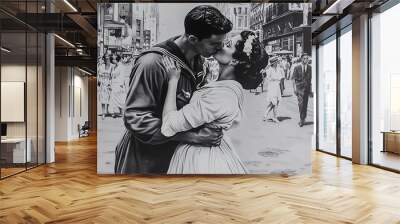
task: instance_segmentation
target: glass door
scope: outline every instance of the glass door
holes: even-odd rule
[[[335,34],[320,44],[317,50],[318,56],[317,62],[318,64],[318,100],[317,104],[318,110],[318,149],[329,153],[336,154],[337,148],[337,127],[336,118],[337,114],[336,112],[337,90],[336,85],[337,81],[336,62],[337,61],[336,56],[337,49],[336,48],[336,35]]]
[[[400,34],[396,28],[400,19],[400,3],[380,13],[374,14],[371,19],[371,53],[370,102],[370,138],[371,142],[370,157],[370,162],[374,165],[393,170],[400,171],[400,76],[399,56],[400,48],[399,42]]]

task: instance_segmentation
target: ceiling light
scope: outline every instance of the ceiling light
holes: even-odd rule
[[[75,45],[74,45],[65,39],[60,36],[56,34],[54,34],[57,38],[61,40],[68,45],[74,48],[75,48]]]
[[[337,0],[325,10],[324,11],[322,14],[341,14],[338,11],[340,6],[341,9],[342,7],[342,10],[354,1],[355,0]],[[343,3],[344,4],[339,4],[339,3]]]
[[[336,8],[337,4],[341,1],[339,0],[337,0],[325,10],[324,11],[322,14],[328,14],[330,10],[332,10],[335,6]]]
[[[79,70],[84,73],[90,76],[93,75],[87,71],[82,69],[78,67],[78,71]]]
[[[1,51],[3,51],[7,53],[10,53],[12,51],[6,48],[2,47],[1,46]]]
[[[78,11],[68,0],[64,0],[64,1],[73,11],[78,12]]]

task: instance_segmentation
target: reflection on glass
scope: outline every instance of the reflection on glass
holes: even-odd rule
[[[332,153],[336,153],[336,42],[335,35],[319,46],[318,51],[319,61],[318,76],[319,88],[318,92],[319,96],[318,102],[319,112],[319,137],[318,139],[319,149],[328,152]]]
[[[342,34],[340,38],[340,70],[341,68],[340,77],[340,101],[341,139],[341,155],[350,158],[352,157],[352,38],[351,27],[347,32]]]
[[[397,27],[397,24],[400,19],[400,5],[396,5],[388,10],[373,16],[371,20],[372,32],[372,39],[371,55],[372,63],[371,86],[372,90],[371,101],[371,119],[372,123],[371,127],[372,141],[372,163],[393,169],[400,170],[400,132],[400,107],[399,103],[400,89],[400,70],[398,58],[399,58],[400,46],[397,41],[400,39],[400,33],[392,27]]]

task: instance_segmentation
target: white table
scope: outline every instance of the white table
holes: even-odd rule
[[[31,162],[31,156],[32,158],[31,149],[31,145],[32,143],[30,138],[24,139],[26,138],[8,138],[4,139],[1,139],[1,148],[2,152],[1,153],[3,158],[5,153],[11,154],[10,152],[12,152],[12,161],[11,162],[11,158],[6,159],[7,162],[16,163],[22,163]],[[26,142],[28,143],[25,152],[25,146]]]

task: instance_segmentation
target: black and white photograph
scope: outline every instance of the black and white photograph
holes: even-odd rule
[[[98,12],[97,111],[97,151],[97,173],[102,174],[267,174],[290,175],[311,173],[311,151],[314,135],[314,78],[311,57],[311,3],[215,3],[102,3],[97,5]]]

